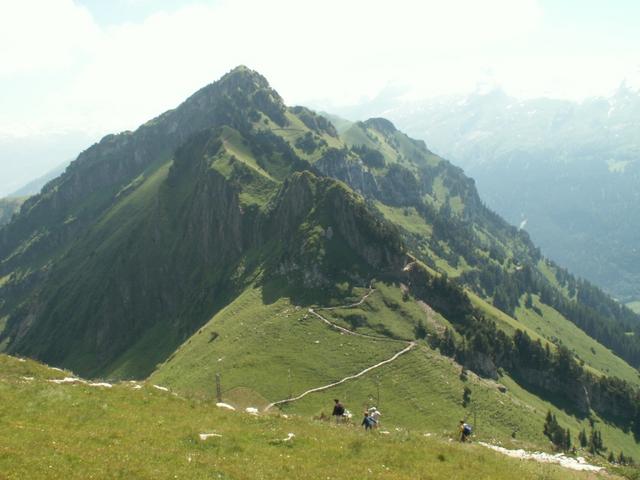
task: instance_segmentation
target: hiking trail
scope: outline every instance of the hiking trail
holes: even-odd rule
[[[350,375],[332,383],[310,389],[294,397],[289,398],[270,403],[264,410],[266,412],[275,406],[293,402],[301,399],[309,394],[326,390],[362,376],[373,370],[390,363],[411,350],[418,344],[414,341],[407,341],[395,339],[387,337],[363,334],[350,330],[335,323],[318,313],[318,311],[352,308],[362,305],[375,291],[374,287],[369,287],[369,292],[364,295],[358,302],[342,306],[313,308],[309,308],[308,312],[316,317],[332,328],[346,334],[374,340],[382,340],[405,343],[406,347],[389,358],[366,368],[356,374]]]

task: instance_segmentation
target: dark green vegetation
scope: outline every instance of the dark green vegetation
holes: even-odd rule
[[[10,221],[14,214],[18,213],[22,204],[25,200],[25,198],[19,197],[9,197],[0,199],[0,226],[4,225]]]
[[[637,133],[640,127],[640,91],[623,85],[609,97],[588,98],[581,102],[544,98],[521,100],[509,96],[499,89],[462,96],[438,98],[420,103],[404,104],[397,99],[387,98],[355,110],[341,112],[349,118],[366,118],[383,112],[401,128],[416,138],[424,139],[435,151],[463,167],[477,182],[482,197],[491,208],[515,225],[527,220],[525,228],[545,254],[578,275],[595,283],[625,303],[640,299],[640,256],[638,252],[638,183],[640,179],[640,142]]]
[[[286,107],[261,75],[240,66],[172,110],[133,131],[107,137],[81,154],[65,173],[25,203],[19,216],[0,230],[0,341],[3,351],[31,356],[97,378],[150,378],[194,398],[212,398],[215,373],[223,373],[224,397],[236,405],[263,406],[355,374],[394,355],[414,339],[418,345],[397,360],[332,390],[356,409],[382,401],[392,424],[407,427],[420,423],[441,432],[461,418],[473,416],[483,427],[475,429],[479,437],[527,447],[550,448],[544,433],[545,413],[558,408],[557,421],[574,433],[595,424],[607,445],[632,456],[640,430],[639,376],[640,322],[635,314],[543,258],[525,233],[509,225],[482,204],[472,181],[457,168],[397,130],[389,121],[377,118],[352,125],[340,136],[332,124],[304,107]],[[326,412],[326,396],[317,394],[284,406],[283,410],[312,415]],[[334,306],[322,314],[339,325],[376,338],[350,336],[330,328],[306,309]],[[362,302],[368,283],[376,290]]]

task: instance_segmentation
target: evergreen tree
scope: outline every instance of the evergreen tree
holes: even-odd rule
[[[449,356],[453,356],[456,352],[456,348],[454,338],[452,333],[450,329],[447,327],[444,333],[443,339],[440,345],[440,350],[443,355]]]
[[[587,447],[588,443],[588,439],[585,431],[584,428],[580,431],[579,436],[579,442],[581,447],[583,448]]]
[[[425,326],[423,321],[420,319],[415,327],[414,332],[416,340],[417,339],[425,339],[427,335],[427,330]]]

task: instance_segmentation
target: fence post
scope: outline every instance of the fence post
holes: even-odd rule
[[[216,373],[216,393],[217,401],[218,403],[222,402],[222,396],[221,381],[221,377],[220,373]]]

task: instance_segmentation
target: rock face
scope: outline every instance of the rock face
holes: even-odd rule
[[[347,150],[330,149],[314,166],[324,175],[341,180],[363,195],[376,198],[380,195],[380,189],[378,186],[376,178],[363,164],[360,160],[349,158]]]
[[[404,262],[404,248],[398,234],[394,229],[374,218],[366,209],[362,200],[333,180],[317,177],[308,171],[293,175],[283,186],[275,203],[271,221],[271,235],[275,236],[277,231],[285,240],[285,249],[277,270],[282,274],[290,275],[296,272],[302,274],[302,281],[307,287],[333,284],[338,270],[335,262],[337,256],[343,265],[351,265],[350,272],[357,278],[371,270],[399,270]],[[300,225],[315,225],[314,229],[310,230]]]

